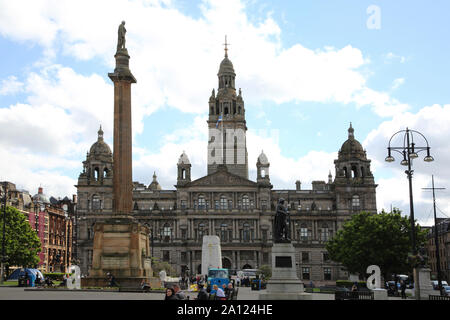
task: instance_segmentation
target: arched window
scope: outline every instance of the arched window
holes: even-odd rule
[[[347,167],[343,167],[343,170],[344,176],[348,178],[349,177],[347,169]]]
[[[104,168],[103,173],[103,178],[106,178],[108,174],[108,169],[106,168]]]
[[[200,223],[198,226],[197,231],[197,239],[201,241],[203,239],[203,235],[205,235],[205,225],[204,223]]]
[[[98,167],[97,166],[94,170],[94,180],[97,181],[99,180],[100,175],[100,171]]]
[[[363,166],[361,166],[361,176],[364,177],[365,177],[365,170]]]
[[[357,167],[356,166],[352,166],[351,172],[352,174],[352,178],[354,178],[358,177]]]
[[[261,177],[264,178],[265,176],[265,171],[263,168],[261,171]]]
[[[238,106],[238,114],[241,114],[241,106]]]
[[[181,169],[181,179],[186,179],[186,171],[183,167],[183,169]]]

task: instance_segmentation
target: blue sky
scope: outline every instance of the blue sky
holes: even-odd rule
[[[392,204],[408,212],[407,180],[399,163],[385,164],[387,141],[393,133],[407,126],[420,131],[429,139],[436,162],[426,165],[420,162],[415,165],[414,192],[419,221],[429,222],[431,203],[430,195],[420,190],[429,187],[432,173],[440,187],[446,187],[450,181],[450,171],[446,165],[450,158],[449,147],[450,93],[448,85],[450,43],[447,38],[450,23],[446,15],[450,8],[447,1],[368,1],[358,0],[336,1],[180,1],[95,1],[86,12],[87,2],[0,1],[0,146],[3,156],[0,162],[0,180],[9,180],[34,194],[40,183],[49,195],[62,196],[77,192],[74,188],[88,149],[96,140],[99,124],[104,128],[106,141],[112,146],[112,85],[106,74],[113,69],[117,27],[122,19],[127,21],[127,47],[131,56],[130,67],[138,81],[133,87],[134,180],[149,184],[155,170],[163,187],[172,189],[176,179],[176,161],[184,149],[193,163],[193,177],[198,178],[206,174],[207,102],[212,88],[217,88],[217,71],[223,56],[223,42],[226,33],[230,44],[229,56],[237,73],[236,86],[242,88],[246,109],[248,132],[250,178],[255,179],[256,159],[262,146],[271,163],[271,178],[275,188],[294,188],[297,178],[307,187],[312,180],[326,180],[329,170],[334,174],[333,160],[347,136],[348,125],[352,121],[356,137],[366,148],[378,186],[377,197],[378,209],[387,208]],[[449,191],[440,192],[439,206],[446,215],[450,210]],[[376,21],[379,28],[368,28],[368,21]]]

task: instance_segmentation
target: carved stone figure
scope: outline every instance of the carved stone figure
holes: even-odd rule
[[[119,25],[118,32],[118,38],[117,51],[119,51],[121,49],[125,49],[125,43],[126,41],[125,36],[126,32],[125,25],[125,21],[121,21],[123,22]]]
[[[282,198],[280,198],[276,210],[273,233],[274,237],[274,242],[277,243],[286,242],[290,243],[289,232],[289,214],[287,210],[284,205],[285,200]]]

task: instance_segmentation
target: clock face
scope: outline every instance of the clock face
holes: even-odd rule
[[[64,204],[63,206],[63,210],[66,211],[68,210],[68,208],[67,204]]]

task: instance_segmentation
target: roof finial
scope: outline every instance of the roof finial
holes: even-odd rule
[[[348,137],[350,138],[354,138],[354,129],[352,128],[352,124],[350,121],[350,126],[348,130]]]
[[[227,37],[225,34],[225,44],[224,42],[225,50],[224,48],[225,52],[225,56],[226,58],[228,57],[227,50],[228,52],[228,47],[226,47],[230,44],[228,43],[227,42]]]
[[[98,132],[98,137],[99,141],[101,139],[103,139],[103,133],[104,133],[102,129],[102,128],[101,124]]]

